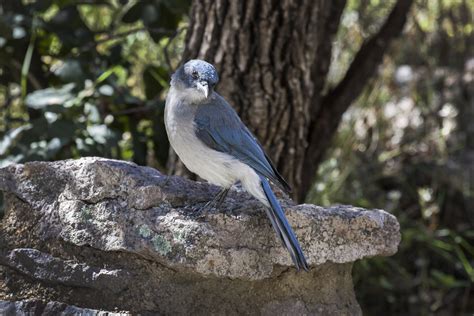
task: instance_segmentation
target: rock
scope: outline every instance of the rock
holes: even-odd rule
[[[21,301],[30,298],[41,298],[44,302],[55,301],[96,309],[167,314],[275,314],[278,310],[306,314],[361,314],[354,296],[351,275],[352,262],[365,257],[395,254],[400,241],[399,226],[395,217],[381,210],[367,210],[350,206],[319,207],[307,204],[295,205],[283,196],[281,202],[311,266],[310,273],[296,273],[289,256],[275,236],[261,204],[237,187],[232,190],[220,210],[212,210],[200,216],[195,210],[217,194],[217,187],[172,176],[168,177],[151,168],[120,161],[97,158],[84,158],[55,162],[33,162],[0,169],[0,190],[4,192],[5,215],[0,224],[0,262],[1,268],[0,299]]]
[[[130,277],[129,273],[119,269],[115,270],[111,270],[91,267],[83,263],[76,263],[72,261],[65,261],[34,249],[20,248],[0,255],[0,263],[34,279],[45,282],[62,284],[73,287],[77,286],[105,290],[115,293],[123,290]]]
[[[111,312],[88,309],[81,308],[74,306],[52,301],[52,302],[45,303],[38,300],[31,300],[17,301],[13,302],[0,300],[0,315],[8,316],[23,315],[41,315],[45,316],[66,315],[76,315],[99,316],[119,316],[132,315],[127,312]]]

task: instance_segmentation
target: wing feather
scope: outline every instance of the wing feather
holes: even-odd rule
[[[217,95],[210,103],[199,105],[194,120],[197,137],[205,144],[211,148],[217,151],[226,153],[232,156],[251,167],[258,173],[278,185],[287,192],[291,191],[290,187],[278,172],[271,161],[265,153],[262,147],[253,135],[241,121],[237,114],[223,98]]]

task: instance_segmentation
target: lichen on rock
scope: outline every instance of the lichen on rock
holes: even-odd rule
[[[311,267],[310,273],[296,273],[288,254],[275,236],[261,204],[237,188],[232,190],[221,208],[212,210],[202,216],[197,216],[194,209],[211,198],[219,189],[212,185],[164,175],[154,169],[120,161],[91,157],[53,162],[33,162],[0,169],[0,190],[4,192],[5,214],[0,224],[0,300],[21,302],[25,299],[42,298],[45,304],[51,300],[99,310],[122,310],[168,314],[213,312],[218,314],[231,313],[268,314],[285,306],[311,314],[340,313],[359,314],[360,310],[354,296],[350,271],[353,261],[367,257],[394,254],[400,241],[399,226],[395,217],[381,210],[368,210],[351,206],[336,206],[325,208],[307,204],[295,205],[289,200],[282,199],[286,214],[299,239]]]

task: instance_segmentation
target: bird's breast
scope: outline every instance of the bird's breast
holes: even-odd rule
[[[194,119],[195,111],[195,105],[188,105],[178,100],[174,94],[168,95],[165,107],[165,124],[171,146],[188,169],[198,175],[202,178],[214,184],[225,187],[229,187],[236,182],[235,165],[238,161],[229,155],[214,150],[205,145],[196,135]]]

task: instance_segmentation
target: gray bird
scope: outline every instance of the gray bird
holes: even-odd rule
[[[243,123],[230,105],[213,89],[219,80],[217,72],[213,65],[201,60],[191,60],[179,67],[172,77],[171,86],[166,100],[165,111],[165,124],[170,143],[174,150],[188,169],[209,182],[223,188],[210,204],[215,201],[222,202],[231,186],[240,180],[243,188],[266,206],[266,212],[276,233],[289,252],[297,270],[303,269],[308,271],[307,262],[295,235],[290,226],[279,203],[276,198],[269,184],[269,180],[286,191],[290,191],[290,187],[278,172],[257,140]]]

